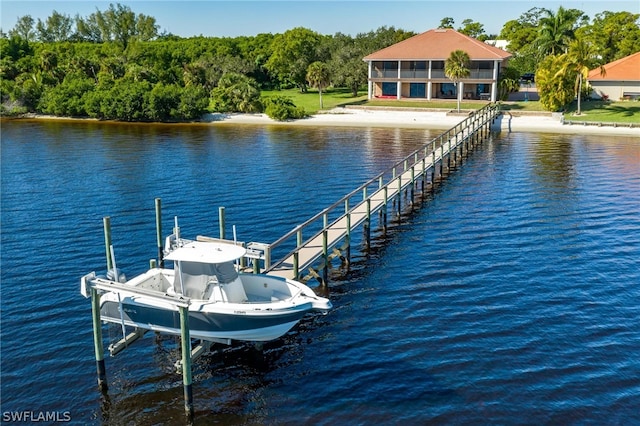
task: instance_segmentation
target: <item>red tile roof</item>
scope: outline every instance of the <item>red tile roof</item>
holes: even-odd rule
[[[446,60],[454,50],[463,50],[468,54],[471,60],[502,60],[511,57],[510,53],[460,33],[452,29],[432,29],[373,53],[363,58],[365,61],[378,60]]]
[[[600,68],[595,69],[590,71],[588,75],[588,80],[595,81],[640,81],[640,51],[634,54],[604,65],[606,75],[602,76],[600,73]]]

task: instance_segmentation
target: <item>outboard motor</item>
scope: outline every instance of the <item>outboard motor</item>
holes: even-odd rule
[[[106,277],[108,280],[112,281],[116,281],[116,276],[118,277],[117,282],[124,283],[127,281],[125,273],[123,272],[118,268],[114,269],[112,269],[108,270]]]

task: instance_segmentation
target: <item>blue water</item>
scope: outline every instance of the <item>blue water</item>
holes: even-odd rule
[[[369,253],[356,246],[349,271],[335,263],[328,292],[335,308],[326,316],[310,316],[282,339],[266,344],[261,352],[249,345],[218,347],[194,366],[194,399],[197,424],[640,424],[640,143],[634,138],[516,133],[494,135],[385,235],[378,232]],[[177,214],[184,236],[218,235],[218,206],[225,206],[227,229],[236,224],[239,240],[271,242],[391,165],[438,133],[426,130],[189,125],[173,126],[25,121],[2,123],[1,252],[1,415],[25,411],[68,413],[74,424],[184,424],[181,376],[174,371],[173,362],[180,357],[176,339],[149,334],[117,357],[107,359],[108,395],[97,390],[89,301],[79,294],[79,277],[93,270],[105,272],[102,216],[110,216],[117,264],[131,276],[143,271],[156,255],[154,197],[162,197],[165,231]],[[118,327],[104,326],[105,344],[120,337]]]

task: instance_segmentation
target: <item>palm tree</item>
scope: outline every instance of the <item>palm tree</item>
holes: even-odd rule
[[[324,108],[323,107],[322,94],[322,90],[328,86],[330,82],[330,74],[328,66],[324,62],[317,61],[310,64],[307,70],[306,79],[312,87],[317,87],[319,91],[320,103],[320,109]]]
[[[574,39],[574,25],[579,17],[574,11],[565,9],[561,5],[555,14],[551,11],[544,8],[543,12],[546,16],[540,17],[538,35],[536,42],[541,55],[545,56],[548,54],[554,55],[564,53],[566,50],[570,41]]]
[[[576,73],[576,80],[574,89],[577,99],[577,108],[576,115],[581,115],[581,98],[583,81],[588,78],[590,68],[594,65],[595,57],[591,52],[590,47],[583,39],[576,39],[569,45],[568,52],[561,57],[564,61],[562,68],[558,71],[557,75],[572,72]],[[603,76],[607,73],[604,67],[600,65],[600,74]]]
[[[453,81],[456,86],[457,96],[457,111],[460,112],[460,106],[462,90],[460,90],[459,84],[462,80],[470,75],[469,65],[470,61],[469,54],[461,50],[456,50],[451,53],[449,57],[445,62],[445,74],[449,79]]]

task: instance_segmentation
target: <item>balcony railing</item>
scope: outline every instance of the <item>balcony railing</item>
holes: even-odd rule
[[[468,78],[475,79],[492,79],[493,77],[493,70],[474,70],[476,71],[471,71],[470,77]]]
[[[429,75],[428,70],[401,70],[400,76],[404,79],[427,79]],[[470,72],[468,79],[487,79],[491,80],[493,77],[493,70],[474,70]],[[372,70],[372,78],[398,78],[398,70]],[[443,79],[447,78],[444,71],[445,70],[436,69],[431,71],[431,79]]]
[[[372,73],[372,77],[375,78],[397,78],[398,76],[398,70],[396,69],[394,70],[373,70]]]
[[[428,77],[428,71],[426,70],[402,70],[401,73],[401,78],[414,78],[427,79]]]

